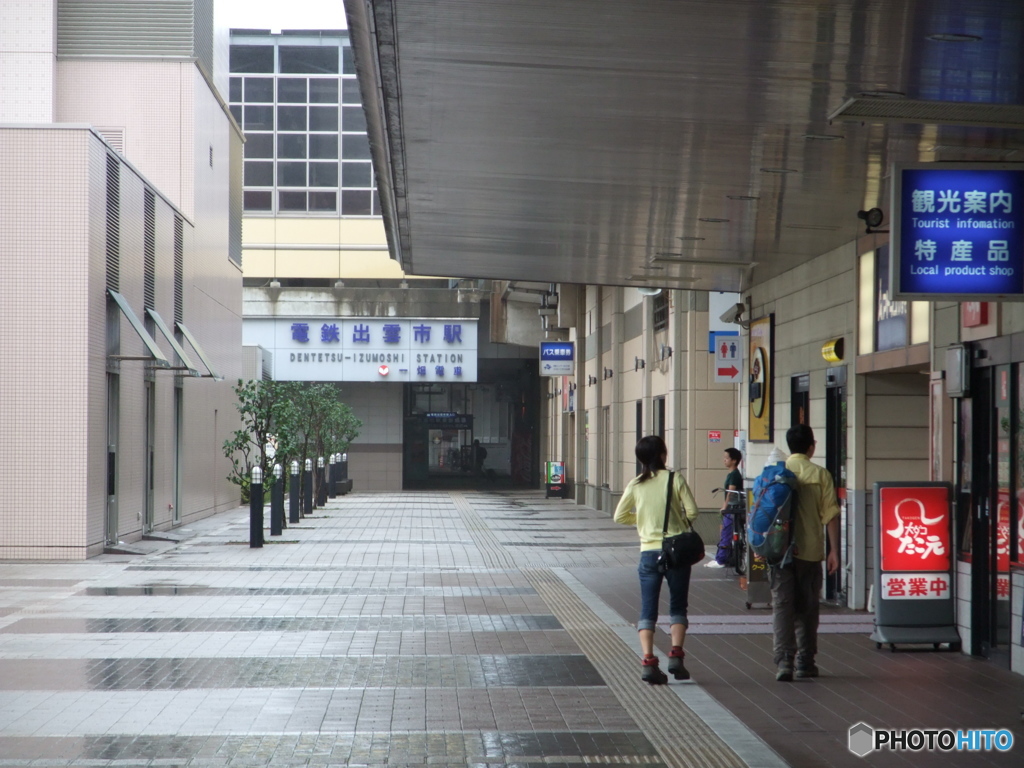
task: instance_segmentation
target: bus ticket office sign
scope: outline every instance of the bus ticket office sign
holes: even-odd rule
[[[970,166],[963,164],[896,164],[893,170],[893,186],[891,283],[896,299],[949,300],[1024,299],[1024,165],[992,164]]]
[[[874,492],[876,544],[875,605],[875,632],[871,638],[880,643],[925,643],[960,642],[955,628],[954,597],[954,566],[952,528],[952,485],[940,482],[898,483],[875,483]]]

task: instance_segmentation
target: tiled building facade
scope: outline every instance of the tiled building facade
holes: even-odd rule
[[[0,350],[11,363],[0,376],[0,424],[19,476],[0,503],[9,531],[0,544],[0,558],[80,559],[239,504],[238,489],[225,480],[230,468],[219,447],[239,424],[229,383],[241,374],[241,188],[232,188],[232,168],[240,169],[242,140],[213,81],[217,57],[211,3],[200,0],[175,6],[171,25],[153,27],[154,4],[135,4],[115,19],[104,5],[31,0],[3,4],[0,28],[5,53],[0,114],[0,204],[5,224],[0,235],[5,276],[0,305]],[[162,323],[185,357],[159,330]],[[226,59],[226,36],[222,36],[220,58]]]

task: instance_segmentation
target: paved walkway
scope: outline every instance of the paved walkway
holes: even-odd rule
[[[694,570],[687,663],[697,681],[653,688],[640,684],[634,627],[637,598],[635,533],[591,509],[533,493],[414,493],[341,496],[257,550],[248,548],[248,510],[239,509],[176,531],[184,541],[143,541],[141,555],[107,555],[79,564],[0,563],[0,766],[565,766],[594,763],[688,766],[1020,766],[1024,749],[1024,680],[991,664],[948,653],[880,653],[868,639],[870,616],[835,610],[824,616],[819,679],[783,685],[773,680],[767,609],[746,610],[734,576],[702,567]],[[848,727],[861,720],[880,727],[1010,728],[1018,742],[1010,752],[852,755],[846,748]]]

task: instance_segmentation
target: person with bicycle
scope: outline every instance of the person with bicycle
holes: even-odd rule
[[[704,567],[721,568],[728,566],[734,555],[733,549],[734,527],[737,522],[742,525],[743,521],[736,519],[744,508],[742,495],[743,485],[743,477],[738,468],[742,460],[742,454],[737,448],[726,448],[723,453],[723,464],[729,470],[723,488],[725,492],[720,512],[722,521],[720,529],[720,537],[715,558],[706,563]]]

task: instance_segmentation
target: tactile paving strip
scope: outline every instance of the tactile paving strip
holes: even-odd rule
[[[656,747],[668,766],[691,766],[695,768],[746,768],[746,763],[705,723],[666,686],[648,686],[641,682],[639,660],[634,650],[627,648],[608,626],[595,615],[554,573],[546,568],[523,571],[543,599],[589,659],[618,699]]]

